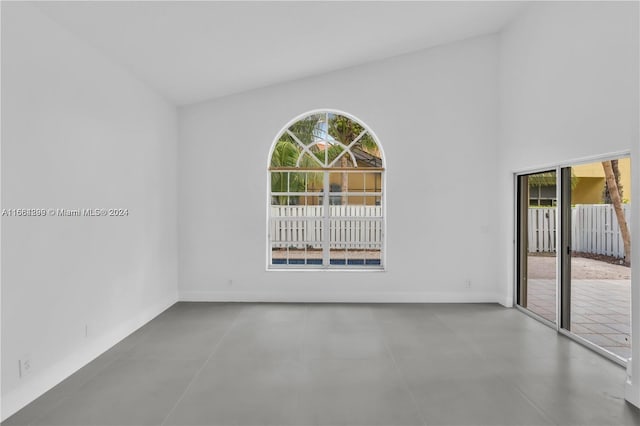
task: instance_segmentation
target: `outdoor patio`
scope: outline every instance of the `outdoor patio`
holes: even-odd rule
[[[629,358],[630,351],[630,268],[585,258],[573,258],[572,262],[571,313],[571,331],[576,334],[624,358]],[[528,309],[551,321],[555,321],[556,300],[555,291],[555,258],[549,257],[530,256],[530,265],[528,285]]]

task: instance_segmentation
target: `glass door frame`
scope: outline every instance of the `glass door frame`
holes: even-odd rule
[[[525,307],[527,303],[528,281],[528,263],[527,259],[528,247],[521,251],[522,241],[526,236],[528,239],[528,216],[523,212],[528,210],[529,205],[528,186],[527,176],[534,175],[539,173],[554,172],[556,175],[556,230],[555,235],[556,259],[559,245],[559,224],[557,219],[559,207],[561,202],[558,178],[560,175],[560,167],[542,167],[542,168],[516,173],[514,173],[514,209],[515,213],[514,230],[514,242],[515,258],[514,270],[515,274],[514,285],[514,298],[513,303],[515,307],[530,316],[558,331],[558,314],[560,311],[560,301],[558,288],[559,284],[558,278],[560,271],[559,262],[556,260],[556,268],[555,279],[556,283],[555,302],[555,311],[556,315],[555,322],[549,320],[529,309]],[[527,190],[526,195],[521,191],[521,187],[527,184]],[[524,286],[520,285],[522,280],[524,280]],[[522,205],[526,205],[526,210]],[[524,301],[524,306],[520,303]]]
[[[612,353],[570,331],[571,283],[571,167],[584,164],[631,157],[629,150],[571,161],[564,162],[551,166],[513,172],[514,219],[513,240],[514,244],[513,271],[514,271],[513,306],[520,311],[556,330],[559,333],[585,346],[604,357],[624,367],[628,364],[626,359]],[[555,323],[546,319],[520,304],[522,300],[526,301],[527,283],[525,283],[523,300],[521,285],[523,263],[525,256],[521,247],[522,233],[527,231],[521,227],[522,217],[522,195],[521,187],[522,177],[538,173],[553,171],[556,173],[556,231],[555,235],[556,251],[556,319]],[[526,265],[523,273],[527,274]],[[634,309],[632,305],[630,312]]]

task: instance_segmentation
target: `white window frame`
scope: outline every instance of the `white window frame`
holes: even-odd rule
[[[364,271],[369,272],[386,270],[386,178],[386,157],[379,139],[375,133],[361,120],[351,114],[340,110],[329,108],[322,108],[309,111],[299,115],[290,121],[278,131],[272,143],[267,157],[266,178],[266,271]],[[306,171],[323,173],[323,190],[321,194],[323,198],[323,215],[322,264],[313,265],[305,264],[272,264],[272,242],[270,232],[272,219],[271,214],[272,201],[271,180],[271,159],[277,144],[283,134],[288,133],[295,141],[297,137],[288,129],[295,123],[307,117],[319,114],[334,114],[343,116],[354,121],[365,129],[365,130],[346,146],[342,143],[338,143],[345,151],[329,163],[326,158],[323,165],[319,160],[317,169],[297,168],[291,168],[291,172],[302,172]],[[329,213],[330,197],[346,195],[356,196],[365,194],[347,192],[330,192],[329,173],[345,170],[333,167],[343,155],[350,155],[353,163],[357,164],[356,159],[350,150],[367,132],[376,143],[383,165],[379,168],[351,168],[346,172],[367,172],[380,173],[381,188],[379,192],[366,193],[366,196],[375,196],[380,198],[381,217],[376,216],[371,219],[380,219],[381,227],[380,263],[367,265],[345,264],[331,264],[329,257],[330,249],[329,222],[331,218]],[[295,193],[276,193],[280,194],[289,194],[293,196],[303,196],[308,194],[297,192]],[[303,149],[303,153],[309,150],[304,144],[297,140]],[[300,163],[301,153],[298,163]],[[314,195],[318,195],[317,191]]]

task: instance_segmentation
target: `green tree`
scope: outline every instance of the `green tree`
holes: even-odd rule
[[[272,174],[271,181],[271,192],[303,192],[306,188],[321,187],[323,183],[323,173],[279,171],[277,169],[299,167],[303,169],[316,169],[322,165],[330,164],[339,157],[339,167],[346,168],[357,166],[342,145],[348,146],[365,130],[361,125],[350,119],[341,115],[321,113],[306,117],[292,124],[281,136],[276,145],[272,154],[271,163]],[[361,150],[379,158],[378,146],[369,133],[364,133],[352,150]],[[347,189],[348,173],[342,172],[342,192]],[[288,204],[287,196],[279,196],[274,201],[280,204]],[[317,140],[323,140],[325,144],[317,144]],[[308,148],[310,155],[305,152],[303,146]]]
[[[350,145],[365,129],[361,125],[345,116],[334,114],[329,117],[328,132],[331,137],[346,146]],[[375,156],[379,156],[377,144],[369,133],[365,133],[356,144],[356,149],[361,149]],[[330,162],[344,152],[344,148],[336,144],[331,147],[329,152]],[[352,162],[351,156],[345,153],[340,158],[340,168],[347,168],[355,166]],[[343,172],[341,176],[341,191],[346,191],[348,187],[348,172]],[[342,203],[347,204],[346,196],[343,195]]]
[[[281,139],[277,143],[273,151],[271,159],[271,165],[272,169],[287,167],[295,167],[296,163],[301,151],[297,143],[292,140]],[[271,192],[287,192],[289,188],[288,184],[289,172],[284,171],[279,172],[271,170]],[[277,204],[283,205],[287,204],[287,196],[278,196],[276,200]],[[299,182],[294,182],[293,185],[299,185]]]
[[[271,157],[271,192],[303,192],[307,186],[313,187],[322,183],[322,178],[316,173],[312,173],[285,171],[276,171],[281,168],[293,168],[299,165],[300,168],[318,168],[318,163],[307,155],[303,155],[303,149],[300,144],[285,130],[276,144]],[[312,144],[315,140],[322,115],[312,115],[294,123],[287,129],[303,144],[309,147],[310,151],[319,158],[318,148]],[[277,204],[284,205],[289,203],[294,204],[298,201],[297,196],[289,201],[286,196],[278,196],[276,200]]]

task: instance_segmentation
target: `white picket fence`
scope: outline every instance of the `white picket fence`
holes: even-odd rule
[[[528,250],[530,253],[535,252],[555,252],[556,248],[556,208],[529,208],[528,213]]]
[[[332,248],[365,249],[381,249],[383,238],[383,225],[382,206],[376,206],[350,205],[352,206],[332,205],[329,209],[329,240]],[[275,247],[303,248],[307,247],[320,248],[323,240],[323,206],[271,206],[270,235],[272,243]]]
[[[609,204],[585,204],[572,207],[572,247],[573,251],[605,255],[624,259],[624,246],[616,216],[613,206]],[[556,208],[529,208],[528,215],[528,246],[529,252],[555,252],[556,234]],[[631,207],[625,203],[623,208],[628,226],[631,227],[630,220]]]
[[[620,258],[624,258],[624,246],[613,206],[607,204],[591,205],[577,205],[572,208],[572,247],[574,251],[606,255]],[[377,249],[382,246],[383,234],[382,206],[335,206],[330,206],[329,233],[331,247],[355,249]],[[322,206],[271,206],[270,237],[274,247],[302,248],[306,247],[321,248],[323,239],[323,229]],[[556,208],[530,208],[528,212],[528,244],[529,252],[556,252]],[[630,205],[623,206],[627,223],[630,228]]]

